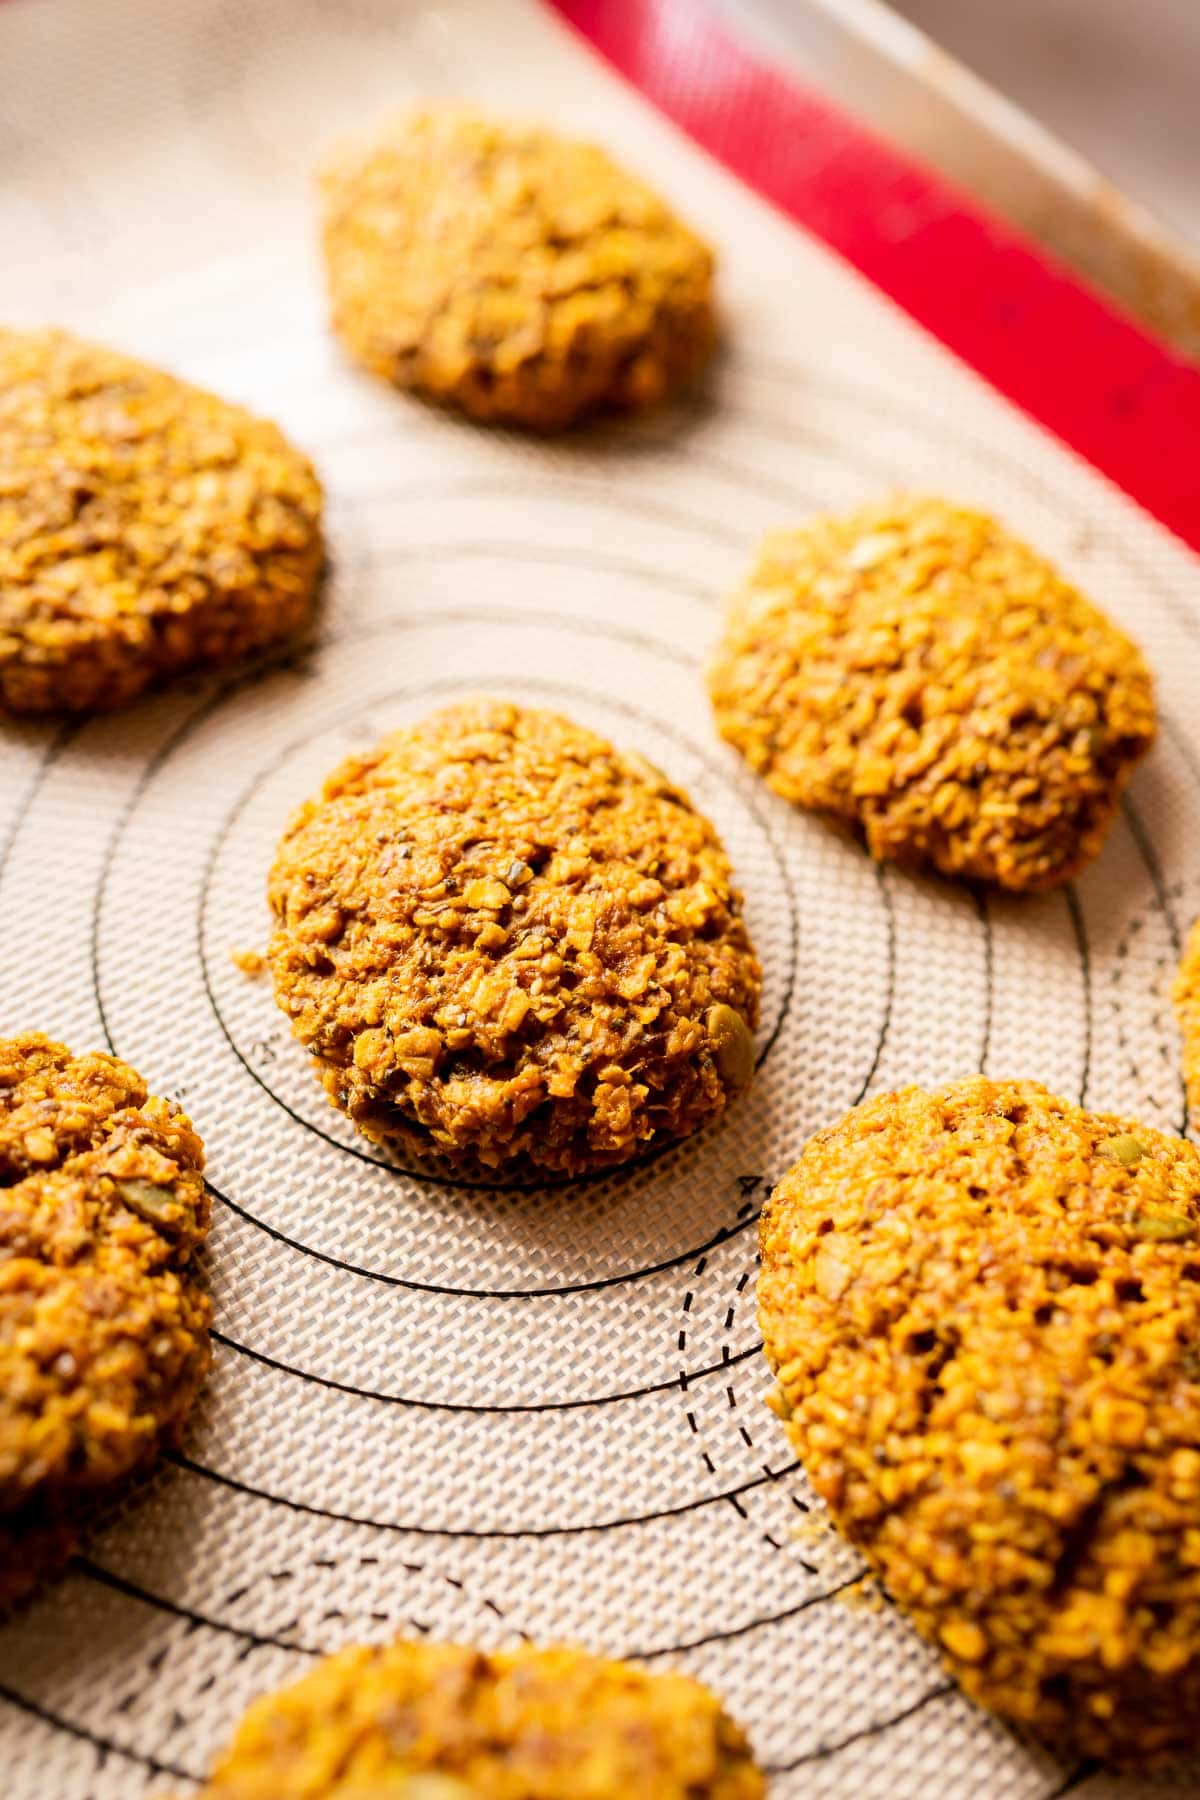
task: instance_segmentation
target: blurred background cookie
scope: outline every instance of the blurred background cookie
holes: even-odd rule
[[[388,381],[480,419],[551,432],[603,408],[638,408],[658,401],[698,370],[714,345],[713,254],[648,187],[616,166],[600,149],[535,127],[494,121],[464,107],[444,106],[412,113],[360,151],[347,151],[323,172],[323,242],[334,327],[356,359]]]
[[[973,1698],[1036,1730],[1054,1748],[1126,1762],[1195,1746],[1200,1734],[1200,1151],[1189,1142],[1058,1099],[1038,1084],[974,1078],[929,1093],[913,1087],[869,1102],[814,1138],[770,1199],[761,1224],[760,1324],[779,1387],[772,1400],[818,1492]]]
[[[353,1647],[327,1658],[297,1684],[254,1702],[203,1790],[201,1800],[426,1800],[635,1800],[759,1800],[766,1790],[743,1734],[706,1688],[679,1673],[654,1674],[568,1648],[522,1649],[490,1655],[460,1646],[401,1642],[386,1647]]]
[[[298,630],[309,613],[323,559],[320,485],[309,461],[291,447],[277,427],[148,365],[58,331],[0,331],[0,712],[37,713],[111,708],[133,699],[153,681],[187,668],[222,665],[263,649]]]
[[[18,1598],[74,1544],[76,1513],[84,1500],[141,1468],[184,1421],[208,1366],[210,1302],[200,1283],[194,1255],[209,1230],[209,1200],[202,1177],[203,1149],[187,1118],[166,1100],[151,1097],[137,1073],[110,1055],[78,1055],[38,1034],[0,1039],[0,1604]]]
[[[276,924],[269,951],[276,995],[333,1101],[369,1136],[413,1156],[435,1154],[465,1170],[579,1173],[623,1162],[653,1144],[685,1136],[718,1115],[751,1078],[761,978],[726,855],[712,826],[660,772],[558,715],[485,699],[446,708],[344,763],[288,824],[269,883]]]
[[[729,605],[722,639],[711,665],[708,682],[719,730],[786,799],[843,820],[861,833],[872,855],[1026,891],[1065,883],[1098,853],[1131,770],[1155,737],[1155,710],[1150,672],[1135,645],[1038,555],[986,515],[933,498],[902,497],[841,517],[823,517],[766,539],[749,580]]]

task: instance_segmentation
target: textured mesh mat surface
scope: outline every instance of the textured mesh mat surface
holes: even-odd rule
[[[218,1310],[215,1367],[182,1455],[97,1520],[83,1560],[0,1634],[0,1762],[5,1800],[85,1800],[186,1791],[252,1693],[297,1675],[320,1650],[407,1630],[502,1643],[521,1633],[682,1665],[718,1688],[749,1728],[777,1795],[1036,1800],[1073,1788],[1093,1800],[1200,1793],[1194,1774],[1123,1784],[1058,1766],[966,1705],[827,1525],[769,1412],[753,1311],[754,1225],[760,1201],[809,1133],[870,1092],[974,1071],[1039,1077],[1063,1093],[1173,1129],[1187,1125],[1167,989],[1182,935],[1200,905],[1197,567],[1181,548],[967,374],[855,278],[703,160],[525,0],[377,1],[19,0],[0,11],[0,225],[7,315],[89,331],[275,416],[316,458],[329,489],[333,576],[311,650],[239,678],[181,684],[123,715],[62,730],[7,727],[0,739],[0,1029],[42,1028],[81,1048],[108,1045],[185,1103],[207,1140],[216,1206],[209,1261]],[[264,876],[285,814],[346,751],[454,696],[483,688],[559,707],[666,768],[715,820],[734,857],[767,973],[758,1084],[722,1127],[637,1168],[569,1189],[487,1192],[414,1179],[390,1167],[326,1105],[263,982],[243,977],[230,954],[265,941]],[[903,484],[926,486],[993,509],[1047,551],[1140,638],[1160,673],[1165,726],[1096,867],[1067,892],[1017,903],[875,869],[853,846],[772,798],[715,739],[698,675],[727,589],[765,528]],[[721,247],[730,350],[705,393],[670,412],[544,447],[458,424],[393,395],[347,368],[325,331],[315,263],[309,168],[327,141],[416,95],[465,93],[595,134],[662,186]]]

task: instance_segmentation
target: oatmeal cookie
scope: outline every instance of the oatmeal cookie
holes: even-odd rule
[[[199,1283],[194,1257],[210,1225],[201,1144],[186,1117],[166,1100],[152,1098],[136,1072],[107,1054],[74,1056],[62,1045],[32,1034],[0,1040],[0,1600],[15,1599],[73,1546],[73,1515],[85,1498],[135,1472],[181,1427],[208,1366],[210,1302]]]
[[[985,515],[932,498],[903,497],[767,538],[750,579],[729,606],[724,635],[709,672],[710,693],[720,731],[785,799],[845,821],[861,833],[872,855],[1022,890],[1044,889],[1067,881],[1098,853],[1129,775],[1155,737],[1152,677],[1135,645],[1038,555]]]
[[[761,978],[726,855],[712,827],[658,771],[563,718],[490,699],[448,707],[343,764],[291,821],[279,847],[268,890],[276,924],[268,950],[276,994],[332,1100],[370,1137],[417,1157],[432,1153],[465,1172],[539,1169],[572,1175],[622,1162],[654,1143],[685,1136],[716,1115],[750,1082]]]
[[[256,652],[297,631],[309,613],[322,561],[321,489],[312,467],[272,425],[149,366],[60,332],[0,330],[0,711],[30,714],[108,709],[130,701],[156,680],[187,668],[218,666]]]
[[[482,420],[555,431],[600,408],[639,408],[657,401],[697,371],[714,345],[713,254],[650,189],[618,168],[600,149],[530,126],[498,123],[462,107],[442,106],[405,117],[374,142],[331,163],[323,178],[323,241],[334,328],[357,360],[392,383]]]
[[[385,1647],[353,1647],[327,1658],[295,1685],[254,1702],[199,1800],[502,1800],[762,1800],[766,1789],[743,1734],[704,1686],[678,1673],[653,1674],[569,1648],[523,1649],[495,1654],[452,1645],[401,1642]]]
[[[768,1357],[780,1384],[772,1400],[819,1494],[973,1698],[1039,1733],[1053,1748],[1125,1762],[1182,1750],[1200,1741],[1200,1149],[1126,1119],[1084,1111],[1034,1083],[977,1077],[929,1093],[914,1087],[870,1101],[815,1137],[775,1191],[762,1219],[759,1309]]]

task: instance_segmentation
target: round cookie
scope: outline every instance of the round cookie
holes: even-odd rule
[[[767,1790],[742,1733],[706,1688],[679,1673],[654,1674],[568,1648],[522,1649],[490,1655],[462,1646],[401,1642],[385,1647],[353,1647],[326,1658],[296,1684],[253,1703],[201,1794],[200,1800],[487,1800],[730,1800],[760,1800]]]
[[[870,1101],[812,1139],[773,1195],[761,1223],[760,1325],[779,1387],[772,1401],[819,1494],[972,1697],[1041,1734],[1055,1750],[1130,1761],[1184,1749],[1200,1739],[1200,1149],[1116,1116],[1085,1112],[1034,1083],[977,1077],[929,1093],[914,1087]]]
[[[30,714],[108,709],[132,700],[152,682],[183,669],[223,665],[295,633],[308,616],[323,559],[320,485],[310,463],[290,446],[278,428],[156,369],[58,331],[0,331],[0,711]]]
[[[202,1177],[203,1149],[187,1118],[166,1100],[151,1098],[135,1071],[108,1055],[78,1055],[38,1034],[0,1039],[0,1604],[20,1597],[75,1541],[74,1516],[84,1498],[117,1483],[146,1463],[183,1422],[208,1366],[210,1302],[199,1283],[194,1254],[208,1232],[209,1200]]]
[[[268,948],[276,995],[333,1101],[370,1137],[417,1158],[433,1153],[462,1172],[547,1171],[572,1175],[620,1163],[657,1142],[683,1137],[717,1115],[750,1080],[761,979],[726,856],[713,828],[659,772],[558,715],[485,699],[448,707],[343,764],[290,822],[278,850],[268,890],[277,925]]]
[[[1189,1105],[1193,1111],[1200,1111],[1200,919],[1196,919],[1192,927],[1185,945],[1173,989],[1173,997],[1182,1037],[1182,1069]]]
[[[1045,889],[1068,880],[1098,853],[1131,770],[1154,740],[1155,714],[1151,677],[1137,648],[1042,558],[985,515],[932,498],[902,497],[767,538],[749,580],[728,608],[724,636],[710,667],[709,689],[720,731],[785,799],[841,819],[861,833],[871,854],[1019,890]]]
[[[323,176],[323,241],[334,328],[357,360],[390,382],[480,419],[553,432],[600,408],[637,408],[656,402],[695,372],[714,347],[713,254],[649,188],[616,167],[600,149],[532,127],[495,122],[462,107],[444,106],[411,114],[363,150],[345,153]]]

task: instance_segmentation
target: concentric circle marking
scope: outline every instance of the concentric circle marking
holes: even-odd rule
[[[411,690],[377,696],[369,722],[362,719],[363,704],[327,714],[251,776],[215,823],[201,883],[202,981],[220,1031],[242,1066],[285,1112],[326,1149],[362,1162],[372,1176],[393,1186],[405,1175],[367,1146],[325,1101],[298,1049],[292,1045],[264,990],[234,972],[227,953],[247,941],[235,923],[243,906],[253,934],[263,929],[260,900],[270,848],[292,801],[309,790],[350,745],[343,739],[348,724],[377,731],[399,722],[398,712],[482,683],[461,677],[449,682],[428,677]],[[690,789],[700,808],[715,817],[750,895],[752,929],[764,951],[768,977],[761,1058],[765,1059],[788,1021],[797,950],[797,897],[779,840],[780,818],[765,808],[749,777],[731,757],[727,772],[683,730],[661,724],[620,694],[527,676],[505,682],[506,693],[524,686],[533,699],[581,714],[622,743],[632,741]],[[492,1280],[485,1289],[418,1269],[384,1266],[349,1253],[341,1219],[315,1244],[251,1202],[245,1185],[214,1161],[213,1184],[250,1214],[277,1228],[290,1241],[336,1259],[340,1266],[429,1289],[512,1295],[577,1290],[652,1273],[698,1253],[702,1245],[732,1228],[718,1192],[719,1215],[700,1234],[663,1244],[663,1209],[651,1207],[652,1255],[620,1269],[607,1254],[601,1274],[583,1267],[576,1278],[555,1283]],[[389,632],[462,631],[496,623],[488,615],[462,612],[430,622],[412,616],[380,624],[353,640],[358,651],[376,659]],[[653,1160],[586,1184],[588,1216],[597,1220],[633,1181],[643,1184],[630,1209],[644,1215]],[[101,918],[108,921],[110,888],[127,856],[127,835],[136,832],[143,802],[175,761],[171,746],[121,825],[100,903]],[[494,1224],[497,1201],[545,1215],[562,1190],[487,1190],[482,1224]],[[709,1135],[722,1144],[752,1098],[731,1111],[729,1126],[662,1154],[659,1182],[681,1183],[683,1159],[701,1152]],[[585,636],[608,640],[644,659],[654,643],[647,635],[591,626]],[[878,875],[857,853],[829,841],[815,828],[827,854],[855,861],[872,893],[879,894]],[[552,629],[559,621],[525,614],[508,616],[505,632]],[[221,732],[227,698],[211,704],[202,721],[203,733]],[[754,907],[773,891],[776,916],[762,929],[754,927]],[[653,647],[687,681],[694,679],[690,664],[669,647]],[[580,1184],[572,1184],[572,1230],[579,1235]],[[259,858],[255,881],[246,883],[248,844]],[[198,755],[193,728],[178,734],[189,755]],[[136,1048],[114,1027],[114,1042],[132,1058]],[[457,1182],[448,1191],[472,1205],[470,1189]],[[350,638],[325,644],[323,658],[344,649]],[[256,709],[265,704],[262,680],[253,689]],[[101,989],[106,1012],[113,1007],[106,982]],[[134,928],[141,942],[148,928],[137,918]],[[611,1227],[629,1236],[620,1218]],[[866,1062],[878,1054],[878,1034]]]

